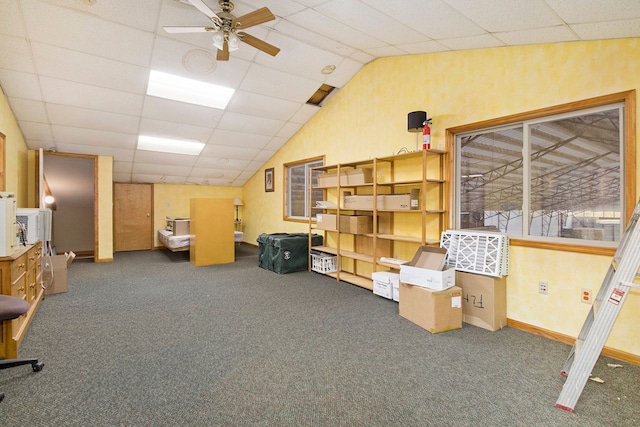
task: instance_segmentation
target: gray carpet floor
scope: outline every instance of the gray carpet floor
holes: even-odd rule
[[[559,373],[571,347],[508,327],[494,333],[466,324],[459,330],[433,335],[396,314],[397,303],[375,296],[369,291],[309,271],[281,275],[257,267],[257,249],[244,244],[238,248],[236,263],[198,268],[189,263],[188,254],[159,251],[117,253],[113,263],[95,264],[89,260],[77,260],[70,266],[68,293],[46,296],[19,351],[22,357],[38,356],[46,363],[43,371],[34,374],[29,366],[0,370],[0,388],[7,396],[0,406],[0,426],[462,426],[640,426],[640,367],[601,357],[592,373],[606,381],[602,384],[589,381],[573,414],[554,408],[564,380]],[[607,363],[621,364],[621,368],[610,368]]]

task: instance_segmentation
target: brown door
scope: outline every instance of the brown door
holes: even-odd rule
[[[152,249],[152,239],[153,235],[152,226],[152,187],[148,184],[130,184],[114,183],[114,244],[115,252],[121,251],[144,250],[148,250]]]

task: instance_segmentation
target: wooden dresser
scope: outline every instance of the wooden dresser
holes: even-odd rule
[[[41,267],[42,249],[41,241],[33,245],[21,246],[12,256],[0,257],[0,289],[2,294],[15,296],[23,299],[31,304],[28,312],[16,319],[3,322],[0,329],[0,358],[18,358],[18,348],[23,339],[44,295],[44,290],[41,285],[42,277]]]

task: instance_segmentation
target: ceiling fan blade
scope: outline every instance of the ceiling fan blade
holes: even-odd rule
[[[250,27],[264,23],[275,19],[275,17],[272,13],[267,7],[264,7],[244,15],[235,19],[232,23],[233,28],[237,25],[238,29],[246,29]]]
[[[242,32],[238,32],[237,34],[241,41],[250,45],[272,56],[276,56],[280,50],[279,48],[266,42],[251,35],[247,33]]]
[[[227,61],[229,60],[229,56],[228,41],[224,40],[223,48],[221,51],[220,48],[217,52],[217,60],[220,61]]]
[[[208,7],[202,0],[188,0],[191,4],[201,12],[211,19],[219,20],[219,19],[215,12]]]
[[[186,33],[209,32],[217,32],[217,28],[209,27],[177,26],[166,26],[162,28],[168,33]]]

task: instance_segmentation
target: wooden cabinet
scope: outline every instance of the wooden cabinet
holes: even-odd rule
[[[322,172],[311,192],[323,190],[326,203],[323,207],[314,206],[311,211],[316,215],[337,215],[338,221],[341,215],[371,215],[373,226],[370,233],[356,234],[337,226],[335,231],[319,229],[315,219],[310,219],[309,226],[311,232],[324,233],[324,244],[310,249],[337,255],[338,272],[329,274],[335,278],[372,290],[371,274],[377,271],[398,270],[398,265],[387,259],[410,260],[420,245],[438,245],[442,231],[448,226],[446,181],[447,152],[439,150],[426,150],[393,156],[376,158],[360,162],[353,162],[315,168],[311,172],[312,177]],[[353,174],[362,169],[371,169],[371,182],[349,179]],[[322,179],[327,176],[334,179]]]
[[[7,358],[15,358],[18,354],[18,347],[22,341],[44,295],[44,290],[41,285],[41,266],[42,250],[41,241],[34,245],[22,246],[11,256],[0,258],[0,285],[2,294],[21,298],[30,303],[30,308],[28,312],[16,319],[3,322],[0,331],[0,357]]]
[[[233,199],[198,198],[190,200],[190,262],[196,266],[202,266],[235,262],[234,225],[234,210]]]

